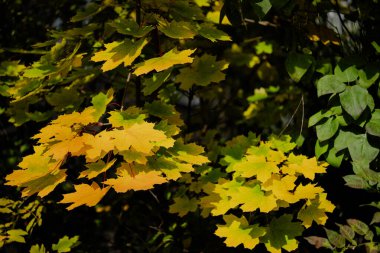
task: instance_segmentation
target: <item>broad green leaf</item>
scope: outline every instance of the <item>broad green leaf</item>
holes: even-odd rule
[[[70,252],[73,247],[75,247],[78,242],[79,238],[79,236],[75,236],[70,238],[67,236],[63,236],[65,237],[60,238],[57,244],[53,244],[52,246],[52,250],[59,252],[57,253]]]
[[[196,56],[192,64],[188,67],[180,69],[180,73],[176,76],[176,82],[181,83],[180,88],[185,90],[189,90],[193,85],[206,86],[213,82],[218,83],[225,79],[225,74],[220,72],[228,67],[228,63],[224,60],[220,61],[216,61],[216,56],[205,54],[200,57]]]
[[[345,111],[352,116],[355,120],[358,119],[367,106],[368,104],[368,96],[371,96],[370,95],[367,90],[358,85],[355,85],[351,87],[346,87],[345,91],[339,94],[341,104]]]
[[[0,76],[17,76],[26,68],[25,65],[19,64],[19,61],[2,61],[0,65]]]
[[[139,38],[146,36],[149,32],[153,30],[155,28],[152,26],[139,26],[134,20],[130,19],[117,19],[112,22],[109,23],[110,26],[116,29],[118,33],[126,35],[130,35]]]
[[[355,219],[348,219],[347,222],[351,227],[354,231],[360,235],[365,235],[370,231],[368,225],[365,223],[359,220]]]
[[[255,13],[260,19],[264,18],[267,13],[268,13],[272,6],[271,1],[269,0],[259,0],[261,1],[250,2],[252,5]]]
[[[334,75],[326,75],[317,81],[317,89],[318,97],[319,97],[326,94],[332,94],[339,93],[345,90],[346,86],[343,82],[342,82]]]
[[[358,73],[359,77],[358,84],[364,88],[368,89],[372,84],[376,82],[380,75],[380,71],[379,67],[374,65],[371,65],[367,67],[361,70],[360,69]]]
[[[124,62],[124,67],[130,66],[136,58],[140,55],[143,48],[148,43],[148,39],[141,39],[137,41],[133,42],[127,39],[127,40],[105,44],[106,50],[100,51],[95,53],[91,60],[96,62],[100,62],[105,61],[103,64],[101,69],[105,72],[113,69],[117,67]]]
[[[372,224],[376,223],[380,223],[380,212],[376,212],[373,216],[373,217],[370,224],[372,225]]]
[[[330,117],[331,115],[331,113],[319,111],[313,115],[309,118],[308,127],[312,127],[313,126],[319,122],[323,119],[327,117]]]
[[[290,52],[285,62],[285,66],[287,71],[290,76],[295,82],[299,82],[304,75],[313,63],[314,61],[313,57],[311,55],[301,54],[293,52]]]
[[[154,73],[152,77],[143,79],[143,87],[144,85],[143,92],[146,97],[147,96],[151,95],[154,92],[161,87],[162,84],[169,78],[172,71],[171,69],[167,69],[167,70],[158,73]]]
[[[380,46],[376,41],[372,41],[371,44],[376,51],[376,53],[380,53]]]
[[[141,63],[135,65],[135,69],[134,74],[138,76],[144,74],[148,73],[154,70],[158,72],[165,70],[177,64],[180,64],[193,63],[193,58],[189,56],[194,53],[196,49],[192,50],[188,49],[188,50],[179,51],[175,48],[174,48],[160,57],[154,58],[152,58]]]
[[[288,214],[284,214],[278,218],[273,218],[267,228],[267,232],[265,236],[259,239],[260,241],[265,243],[267,247],[269,246],[279,250],[284,247],[288,244],[296,237],[301,235],[304,229],[300,222],[292,222],[292,215]]]
[[[163,19],[158,21],[159,25],[158,24],[158,29],[167,36],[171,38],[178,39],[185,39],[194,38],[195,35],[197,35],[197,31],[195,25],[189,22],[181,21],[173,21],[169,22]]]
[[[352,142],[348,144],[349,154],[350,152],[351,157],[354,162],[363,163],[369,163],[375,159],[379,153],[379,149],[374,147],[373,146],[369,144],[366,134],[362,134],[360,135],[356,135],[352,138]]]
[[[315,154],[318,160],[320,157],[320,156],[327,152],[329,147],[328,143],[326,142],[323,143],[318,140],[317,139],[315,146]]]
[[[229,35],[222,31],[216,28],[215,25],[214,25],[210,23],[202,23],[198,28],[198,34],[203,37],[210,40],[210,41],[215,42],[218,40],[223,41],[231,41],[231,39]]]
[[[336,232],[335,231],[324,228],[326,232],[329,242],[333,245],[338,248],[343,248],[345,245],[345,238],[343,236]]]
[[[180,113],[178,113],[173,105],[165,103],[166,102],[158,101],[157,100],[150,103],[145,103],[144,107],[150,115],[152,115],[160,118],[167,121],[170,125],[171,124],[178,126],[182,126],[184,123],[181,117]],[[198,154],[202,153],[200,152],[201,153],[196,153]]]
[[[334,70],[334,74],[338,79],[339,81],[344,82],[351,82],[355,81],[358,77],[358,71],[355,65],[351,66],[345,66],[347,65],[343,63],[339,63],[335,68]]]
[[[380,110],[378,109],[376,109],[372,114],[372,116],[370,120],[366,125],[365,128],[367,132],[368,133],[372,135],[380,137]]]
[[[327,152],[326,159],[326,161],[331,165],[337,168],[339,168],[342,162],[344,157],[344,153],[338,153],[338,152],[334,147]]]
[[[338,130],[339,128],[339,124],[336,118],[330,117],[327,121],[323,123],[316,126],[316,128],[317,136],[319,141],[324,141],[329,139],[333,137]]]
[[[258,225],[249,225],[248,222],[244,216],[240,218],[233,215],[224,215],[223,218],[227,225],[217,225],[217,229],[215,232],[216,235],[223,238],[226,238],[224,242],[227,246],[232,247],[236,247],[242,244],[245,248],[249,249],[253,249],[259,242],[259,237],[263,236],[266,232],[265,228],[261,227]]]
[[[104,9],[103,8],[103,7],[93,2],[90,2],[83,11],[80,11],[74,16],[69,20],[72,22],[76,22],[84,20],[89,18],[95,15]]]
[[[355,138],[355,134],[351,132],[340,130],[337,136],[334,141],[334,148],[335,148],[337,152],[342,150],[348,148],[349,144],[353,142]]]
[[[348,175],[343,177],[346,183],[345,184],[345,185],[351,188],[358,189],[366,189],[370,186],[369,185],[366,180],[365,180],[361,177],[357,175]]]
[[[24,70],[24,72],[23,76],[29,78],[42,78],[46,76],[50,75],[56,72],[57,68],[51,65],[42,65],[41,63],[37,62],[32,65],[32,68],[28,68]]]

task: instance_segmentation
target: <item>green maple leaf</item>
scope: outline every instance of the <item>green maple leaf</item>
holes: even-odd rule
[[[130,19],[126,20],[127,19],[117,19],[112,22],[108,23],[110,26],[116,29],[118,33],[126,35],[130,35],[139,38],[143,37],[155,28],[152,26],[139,26],[134,20]]]
[[[78,242],[79,238],[79,236],[75,236],[71,238],[67,237],[69,236],[65,236],[61,238],[60,238],[57,244],[53,244],[52,246],[52,250],[59,252],[57,253],[70,252],[73,246],[74,248]]]
[[[231,39],[226,33],[222,31],[217,29],[213,24],[209,23],[204,23],[202,24],[201,24],[198,31],[199,35],[205,38],[211,40],[209,41],[216,42],[217,40],[226,41],[231,41]]]
[[[101,69],[105,72],[113,69],[117,67],[124,62],[124,67],[130,66],[136,58],[140,55],[143,48],[148,43],[148,39],[141,39],[137,41],[133,42],[127,39],[127,40],[105,44],[106,50],[100,51],[95,53],[91,60],[96,62],[100,62],[105,61]]]
[[[226,238],[224,242],[227,246],[232,247],[236,247],[242,243],[245,248],[252,249],[260,242],[259,237],[263,236],[266,232],[265,228],[261,227],[258,225],[249,225],[248,222],[244,216],[240,218],[233,215],[226,215],[222,217],[226,221],[226,225],[217,225],[218,229],[214,232],[217,236]]]
[[[181,83],[180,88],[185,90],[189,90],[194,84],[201,86],[206,86],[213,82],[218,83],[225,79],[225,74],[220,72],[228,67],[228,63],[224,60],[220,61],[216,61],[216,56],[205,54],[200,57],[195,57],[194,61],[190,67],[183,68],[180,70],[180,74],[176,76],[176,82]]]
[[[185,216],[188,212],[195,212],[198,206],[198,202],[196,198],[192,198],[190,199],[186,196],[182,196],[184,197],[175,197],[174,200],[174,204],[172,204],[169,208],[169,212],[172,213],[179,213],[177,214],[181,217]]]
[[[261,238],[261,242],[263,242],[266,244],[267,248],[270,252],[278,252],[281,248],[285,248],[289,245],[294,244],[294,238],[301,235],[303,231],[303,228],[300,222],[292,222],[292,215],[288,214],[284,214],[278,218],[273,218],[266,230],[266,235]]]
[[[177,21],[168,22],[164,20],[158,20],[159,24],[158,29],[166,35],[166,36],[177,39],[182,39],[193,38],[197,33],[196,28],[189,22],[181,21],[177,22]]]

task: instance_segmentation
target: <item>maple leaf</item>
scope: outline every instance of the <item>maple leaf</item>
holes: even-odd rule
[[[177,140],[172,148],[169,149],[169,153],[171,153],[175,159],[179,160],[180,161],[192,164],[200,165],[209,162],[208,158],[200,154],[204,152],[204,148],[193,143],[184,144],[182,140]]]
[[[237,202],[242,205],[239,207],[245,212],[252,212],[259,208],[261,212],[267,213],[273,210],[277,207],[276,198],[271,194],[266,194],[261,190],[259,185],[255,185],[254,187],[250,187],[244,186],[240,187],[238,193],[232,195],[233,202]]]
[[[250,226],[248,222],[244,216],[240,218],[233,215],[224,215],[223,218],[227,225],[217,225],[217,229],[215,233],[217,236],[226,238],[224,242],[227,246],[232,247],[236,247],[242,243],[245,248],[252,249],[259,244],[259,237],[263,236],[266,232],[265,228],[261,227],[257,224]]]
[[[209,41],[216,42],[217,40],[226,41],[231,41],[231,38],[224,32],[216,28],[215,25],[214,25],[210,23],[202,23],[198,29],[198,31],[199,35],[205,38],[211,40]]]
[[[144,123],[145,118],[146,119],[147,115],[142,112],[142,109],[134,106],[132,106],[123,111],[113,111],[109,112],[110,116],[108,119],[109,123],[111,123],[113,127],[122,127],[127,128],[133,125],[134,124],[140,124]]]
[[[186,215],[187,213],[191,212],[195,212],[198,206],[198,202],[196,198],[191,198],[190,200],[187,196],[183,196],[181,197],[176,197],[172,200],[174,200],[174,204],[170,205],[169,210],[170,213],[178,213],[179,216],[182,217]]]
[[[170,124],[177,125],[175,126],[180,126],[184,125],[184,121],[181,119],[180,115],[173,105],[168,104],[161,101],[154,101],[151,103],[145,103],[144,107],[148,112],[149,114],[160,118],[167,121]]]
[[[120,130],[116,129],[111,131],[104,132],[102,135],[109,137],[112,141],[118,151],[129,150],[130,147],[133,147],[136,151],[148,154],[150,153],[154,146],[159,146],[170,147],[174,145],[174,140],[166,136],[164,132],[154,129],[154,124],[145,122],[141,124],[135,124],[125,129]]]
[[[311,226],[313,221],[320,225],[324,225],[326,223],[328,216],[327,218],[326,212],[330,212],[331,214],[335,208],[335,207],[331,202],[326,199],[327,195],[328,194],[322,193],[318,195],[315,199],[307,201],[300,211],[299,212],[297,216],[298,219],[301,220],[303,225],[307,228]]]
[[[15,181],[7,182],[6,185],[20,186],[18,187],[24,188],[22,191],[22,197],[29,196],[34,195],[32,194],[38,193],[37,195],[41,197],[44,197],[54,190],[57,185],[65,181],[66,175],[65,170],[59,170],[57,171],[48,173],[40,177],[32,179],[27,179],[23,178],[23,183],[19,184],[18,185]],[[24,174],[22,177],[28,176]]]
[[[140,38],[146,36],[149,32],[153,30],[155,28],[152,26],[139,26],[136,22],[135,20],[131,19],[125,20],[127,19],[117,19],[112,22],[108,23],[111,27],[114,27],[117,31],[118,33],[126,35],[129,35]]]
[[[298,200],[291,191],[295,188],[295,184],[294,182],[296,181],[297,177],[290,175],[283,177],[277,174],[273,174],[271,179],[270,179],[263,184],[261,185],[263,190],[268,191],[272,191],[272,194],[278,199],[283,200],[289,203],[294,203],[298,201]]]
[[[228,67],[228,63],[224,60],[220,61],[216,61],[216,56],[205,54],[200,57],[196,56],[191,66],[184,68],[180,69],[180,74],[178,74],[176,78],[176,82],[181,83],[180,88],[185,90],[189,90],[194,84],[201,86],[206,86],[212,83],[218,83],[225,79],[225,74],[220,72]]]
[[[152,189],[155,184],[161,184],[166,182],[167,180],[162,176],[162,172],[156,171],[151,171],[147,172],[143,171],[137,173],[132,170],[134,170],[132,165],[126,163],[122,163],[122,164],[118,169],[117,173],[118,177],[115,179],[109,179],[104,182],[105,184],[109,185],[114,188],[116,192],[126,192],[129,190],[136,190],[134,191]]]
[[[71,210],[77,207],[82,205],[86,205],[90,207],[95,206],[104,196],[108,191],[110,187],[106,187],[102,189],[101,189],[97,183],[94,182],[90,185],[86,184],[74,185],[75,191],[76,192],[62,195],[65,197],[58,203],[72,203],[71,205],[67,207],[67,210]]]
[[[247,178],[249,178],[255,176],[259,181],[264,182],[271,178],[272,174],[278,172],[279,170],[275,162],[268,162],[264,156],[260,156],[250,155],[245,157],[241,162],[236,163],[234,167],[233,167],[235,171],[234,176],[241,176]]]
[[[165,157],[160,157],[151,162],[150,164],[151,168],[162,171],[165,175],[167,179],[172,180],[176,180],[181,177],[181,173],[188,173],[194,171],[192,164],[185,163],[181,163],[171,158]]]
[[[195,49],[193,50],[188,49],[188,50],[179,51],[175,48],[174,48],[160,57],[154,58],[152,58],[141,63],[135,65],[135,69],[134,74],[138,76],[144,74],[148,73],[154,70],[158,72],[165,70],[177,64],[182,64],[189,63],[193,62],[193,58],[189,57],[189,56],[195,52]]]
[[[103,162],[105,161],[100,160],[95,163],[90,163],[86,164],[86,166],[88,169],[81,172],[78,178],[81,178],[86,177],[89,179],[91,179],[104,172],[111,168],[116,161],[116,159],[113,159],[113,160],[107,163],[107,164]]]
[[[130,66],[136,58],[140,55],[143,48],[148,43],[148,39],[141,39],[135,42],[127,39],[120,42],[114,42],[105,44],[106,50],[100,51],[94,54],[91,60],[97,62],[106,61],[103,64],[101,69],[105,72],[113,69],[117,67],[124,62],[124,67]]]
[[[305,156],[298,156],[291,153],[288,158],[287,165],[282,168],[282,171],[285,173],[295,175],[293,174],[299,173],[312,180],[314,180],[316,172],[317,173],[325,173],[326,171],[325,167],[328,165],[326,163],[318,164],[318,160],[314,157],[309,159]]]
[[[281,248],[294,248],[294,244],[299,244],[293,239],[297,236],[299,236],[302,234],[303,230],[301,223],[297,222],[292,222],[292,215],[288,214],[284,214],[278,218],[273,218],[270,223],[266,230],[266,235],[261,238],[261,242],[265,243],[266,246],[269,252],[280,252]]]
[[[183,21],[173,21],[169,22],[165,20],[161,19],[157,21],[159,22],[158,29],[167,36],[171,38],[178,39],[184,39],[193,38],[197,33],[196,28],[191,23]]]
[[[299,199],[313,199],[318,195],[324,191],[322,187],[318,187],[314,184],[308,184],[304,186],[305,185],[300,184],[296,189],[294,192],[294,195]]]

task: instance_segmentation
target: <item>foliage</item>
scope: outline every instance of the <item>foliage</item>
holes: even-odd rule
[[[1,2],[6,11],[0,30],[0,117],[1,157],[0,246],[5,252],[224,252],[226,246],[235,252],[255,251],[260,252],[310,252],[315,247],[337,252],[366,250],[371,253],[379,250],[379,205],[377,201],[380,188],[379,154],[380,86],[378,1],[280,0],[134,0],[46,1]]]

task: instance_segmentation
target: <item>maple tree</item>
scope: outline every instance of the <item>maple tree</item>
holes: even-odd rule
[[[369,252],[379,251],[379,203],[377,197],[380,188],[379,101],[380,54],[378,1],[280,0],[92,0],[40,2],[33,0],[1,3],[5,20],[0,27],[0,127],[1,147],[0,248],[6,252],[142,252],[222,252],[227,250],[233,252],[306,252],[323,248],[330,252],[359,251],[365,249]]]

